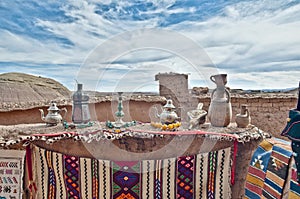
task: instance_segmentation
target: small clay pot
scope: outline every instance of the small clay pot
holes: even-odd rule
[[[244,128],[245,128],[250,124],[251,120],[250,114],[248,108],[249,107],[245,104],[243,105],[241,105],[241,113],[236,115],[236,120],[235,118],[237,126],[237,127]]]

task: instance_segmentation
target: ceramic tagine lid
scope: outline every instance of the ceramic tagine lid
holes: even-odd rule
[[[46,110],[53,112],[58,111],[60,111],[60,110],[57,106],[55,102],[51,102],[51,103],[50,107]]]
[[[176,108],[173,104],[172,100],[170,99],[168,99],[167,102],[163,107],[167,109],[175,109]]]

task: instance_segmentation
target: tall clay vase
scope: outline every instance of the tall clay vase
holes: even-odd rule
[[[237,125],[237,127],[244,128],[245,128],[250,124],[251,120],[250,114],[249,113],[248,106],[246,105],[241,105],[241,113],[236,115],[236,120],[235,118]]]
[[[212,126],[219,127],[226,127],[230,124],[232,116],[232,111],[229,92],[226,88],[220,89],[216,88],[213,92],[211,98],[212,98],[211,103],[209,107],[208,114],[208,118]],[[225,97],[221,97],[220,93],[224,95]]]

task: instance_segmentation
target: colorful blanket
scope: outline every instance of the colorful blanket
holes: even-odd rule
[[[291,171],[291,174],[290,187],[288,195],[288,199],[291,199],[300,198],[300,187],[297,181],[297,169],[295,164],[294,163]]]
[[[245,194],[245,198],[254,199],[267,198],[278,199],[282,198],[284,189],[286,185],[289,173],[290,161],[291,163],[292,152],[290,147],[290,143],[282,140],[276,139],[271,140],[265,140],[262,142],[254,153],[249,168],[247,177],[246,181]]]
[[[34,159],[34,175],[37,188],[37,198],[46,198],[50,199],[63,198],[74,199],[72,198],[111,199],[137,199],[156,198],[171,199],[178,198],[182,199],[205,198],[212,199],[227,198],[231,198],[230,183],[230,157],[231,149],[229,148],[213,152],[184,157],[174,158],[159,160],[150,160],[126,162],[102,160],[72,156],[50,151],[34,146],[32,151]]]
[[[266,175],[267,168],[269,160],[270,159],[273,145],[269,142],[265,140],[258,146],[258,147],[254,153],[251,160],[246,180],[245,193],[246,198],[253,199],[260,199],[262,192]]]
[[[14,150],[0,150],[0,199],[11,198],[22,198],[23,173],[24,167],[24,163],[25,153],[24,151]]]

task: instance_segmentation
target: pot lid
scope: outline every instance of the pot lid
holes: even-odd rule
[[[166,105],[165,103],[164,108],[170,108],[175,109],[176,108],[173,104],[172,100],[170,99],[168,99]]]
[[[59,111],[59,109],[56,104],[57,103],[52,102],[50,106],[47,110],[50,111]]]

